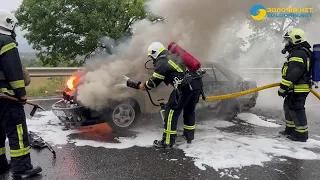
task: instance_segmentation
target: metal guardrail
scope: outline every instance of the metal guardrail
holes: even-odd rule
[[[69,76],[73,73],[80,70],[81,70],[85,69],[81,67],[29,67],[31,68],[27,68],[31,77],[50,77]],[[281,68],[239,68],[241,69],[235,71],[236,73],[245,74],[277,74],[281,72]]]
[[[78,67],[29,67],[31,68],[26,68],[28,71],[31,77],[50,77],[69,76],[74,72],[81,70],[85,69],[84,68]]]

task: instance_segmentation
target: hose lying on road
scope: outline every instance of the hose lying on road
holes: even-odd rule
[[[242,96],[253,93],[263,90],[271,88],[278,86],[280,86],[280,83],[275,83],[271,84],[255,88],[239,92],[235,93],[227,94],[223,95],[213,96],[206,97],[205,101],[210,101],[220,100],[232,98]],[[313,93],[320,101],[320,95],[313,89],[312,88],[311,93]],[[204,99],[203,101],[200,97],[200,102],[204,102]]]

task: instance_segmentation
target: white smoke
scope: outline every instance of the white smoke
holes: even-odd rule
[[[136,22],[133,26],[134,34],[132,38],[117,46],[118,54],[105,60],[88,65],[89,72],[84,78],[86,82],[79,87],[79,92],[78,99],[86,106],[93,109],[100,109],[109,104],[108,100],[128,97],[134,95],[137,91],[126,88],[115,87],[115,84],[124,83],[122,75],[127,74],[131,78],[143,81],[147,80],[150,76],[152,72],[144,69],[144,64],[148,59],[146,54],[149,44],[155,41],[161,42],[166,46],[173,41],[180,45],[200,61],[205,60],[215,60],[218,54],[223,52],[225,44],[235,39],[227,33],[223,33],[225,28],[234,23],[238,23],[240,27],[245,23],[247,18],[251,18],[249,13],[250,9],[257,2],[253,0],[240,1],[226,0],[222,1],[214,0],[160,0],[149,0],[145,5],[156,15],[167,18],[167,21],[154,24],[146,19]],[[264,56],[266,52],[263,50],[270,45],[263,41],[251,49],[257,49],[242,56],[237,60],[231,60],[239,63],[243,66],[249,65],[264,65],[266,62],[259,61],[259,57]],[[269,0],[260,2],[266,7],[285,7],[289,4],[290,0],[280,2],[276,0]],[[284,59],[285,56],[280,53],[281,49],[279,49],[279,60]],[[240,66],[230,67],[231,70],[236,70]],[[273,98],[278,95],[272,94]],[[280,81],[277,78],[275,82]]]

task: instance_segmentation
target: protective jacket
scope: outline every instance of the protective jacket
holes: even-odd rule
[[[155,69],[151,78],[145,82],[145,86],[148,90],[156,87],[163,81],[167,85],[171,84],[175,87],[169,98],[165,108],[164,129],[163,136],[162,140],[158,141],[159,140],[154,141],[154,146],[159,147],[171,146],[175,143],[178,118],[183,110],[184,124],[184,136],[188,142],[194,140],[195,124],[195,111],[196,105],[199,101],[199,97],[201,93],[203,85],[202,77],[200,73],[189,71],[184,63],[178,59],[176,55],[164,50],[155,61]]]
[[[289,56],[288,54],[287,60],[282,68],[282,81],[280,87],[280,88],[284,90],[293,90],[294,93],[306,93],[310,92],[311,88],[311,66],[310,68],[311,55],[312,55],[310,50],[311,46],[307,43],[304,43],[304,45],[298,45],[294,47],[289,51]]]
[[[21,62],[17,46],[13,38],[9,36],[0,34],[0,89],[2,92],[15,97],[19,98],[26,95],[24,76],[23,68]]]
[[[188,85],[193,89],[197,90],[202,89],[203,84],[201,80],[197,81],[192,80],[192,78],[188,79],[184,76],[186,76],[186,65],[184,65],[178,58],[177,60],[177,56],[165,50],[159,56],[154,62],[155,68],[152,77],[148,80],[147,80],[145,84],[146,88],[150,90],[150,89],[155,88],[162,82],[163,82],[167,85],[171,84],[171,85],[175,86],[175,83],[178,83],[178,86],[183,86]]]

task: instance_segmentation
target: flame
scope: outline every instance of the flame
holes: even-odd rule
[[[79,77],[76,76],[72,76],[68,79],[67,84],[68,89],[73,90],[76,88],[74,87],[75,85],[74,81]]]

